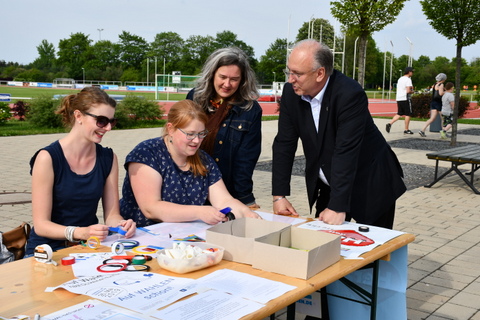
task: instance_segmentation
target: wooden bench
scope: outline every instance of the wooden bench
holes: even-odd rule
[[[480,145],[469,145],[465,146],[448,149],[430,153],[427,154],[428,159],[432,159],[436,160],[434,182],[424,186],[429,188],[453,171],[457,173],[462,179],[476,194],[480,194],[479,190],[474,187],[474,172],[480,168]],[[451,168],[440,176],[438,176],[438,167],[439,161],[446,161],[451,162]],[[464,164],[471,164],[471,171],[465,174],[464,174],[457,168]],[[470,180],[465,176],[469,174]]]

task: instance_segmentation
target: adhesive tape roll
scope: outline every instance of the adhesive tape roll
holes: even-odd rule
[[[369,232],[369,227],[365,226],[360,226],[359,229],[360,232]]]
[[[97,249],[100,245],[100,241],[97,237],[93,236],[89,238],[88,237],[87,244],[86,242],[88,248],[93,249]]]
[[[69,257],[65,257],[61,259],[61,264],[64,265],[71,265],[75,263],[75,257],[71,256],[67,256]]]
[[[146,258],[143,256],[134,256],[132,259],[132,264],[137,265],[141,265],[146,263]]]
[[[47,263],[52,261],[53,253],[52,248],[47,244],[43,244],[35,247],[34,253],[34,257],[36,261],[44,263]]]
[[[124,252],[124,247],[123,243],[119,242],[114,242],[111,247],[111,252],[115,254],[123,254]]]

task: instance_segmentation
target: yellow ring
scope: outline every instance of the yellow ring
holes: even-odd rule
[[[136,253],[139,254],[149,254],[156,253],[160,250],[156,249],[149,251],[139,251],[140,249],[148,247],[149,246],[141,245],[143,246],[138,246],[133,248],[132,250],[131,248],[131,251]]]
[[[87,241],[86,245],[91,249],[96,249],[100,246],[101,242],[100,241],[97,237],[93,236],[92,236],[88,238]]]

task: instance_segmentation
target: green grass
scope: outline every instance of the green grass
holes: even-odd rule
[[[43,134],[64,133],[69,132],[69,128],[39,128],[33,125],[28,121],[20,121],[13,119],[0,124],[0,136],[13,136],[30,135]],[[134,124],[127,127],[123,126],[122,128],[114,128],[114,130],[130,129],[149,128],[155,128],[162,127],[166,124],[166,120],[160,120],[156,121],[142,121]],[[277,120],[279,116],[266,116],[262,117],[262,121]]]
[[[26,121],[10,120],[0,125],[0,136],[10,136],[29,135],[44,134],[61,133],[68,132],[68,130],[64,128],[39,128]]]
[[[24,87],[0,86],[0,93],[9,94],[13,97],[21,98],[22,99],[12,99],[13,103],[19,100],[28,100],[23,98],[35,98],[44,95],[49,95],[53,96],[59,94],[63,95],[74,94],[80,91],[80,89],[68,89],[46,88]],[[114,95],[124,95],[131,94],[145,97],[146,99],[153,100],[155,99],[155,92],[148,92],[126,91],[110,90],[106,90],[107,93]],[[176,101],[181,100],[186,98],[186,93],[159,93],[158,100],[167,100]]]

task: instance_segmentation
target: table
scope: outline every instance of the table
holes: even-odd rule
[[[480,145],[469,145],[460,147],[448,149],[430,153],[427,154],[428,159],[432,159],[436,160],[434,181],[424,187],[431,187],[446,176],[453,171],[473,190],[475,194],[480,194],[480,192],[474,185],[474,172],[480,168]],[[438,177],[438,167],[439,161],[444,161],[451,162],[451,168]],[[459,166],[464,164],[471,164],[471,171],[466,175],[470,175],[470,181],[458,168]]]
[[[44,292],[45,288],[59,285],[75,278],[71,266],[45,264],[37,262],[33,257],[9,263],[0,266],[2,277],[0,288],[0,315],[6,317],[24,314],[32,316],[36,313],[45,315],[79,303],[89,299],[89,296],[75,294],[63,289],[58,289],[51,293]],[[166,275],[196,279],[216,270],[227,268],[295,286],[295,289],[271,301],[259,310],[241,319],[262,319],[291,305],[298,300],[359,269],[381,259],[388,259],[389,254],[413,241],[415,237],[410,234],[403,234],[363,255],[364,260],[346,260],[342,258],[334,264],[307,280],[298,279],[253,268],[249,265],[223,260],[218,265],[205,269],[182,275],[177,274],[161,269],[155,259],[147,263],[152,267],[151,271]],[[91,249],[79,245],[54,252],[53,259],[57,261],[73,252],[91,252]],[[110,251],[109,246],[98,249],[104,251]]]

